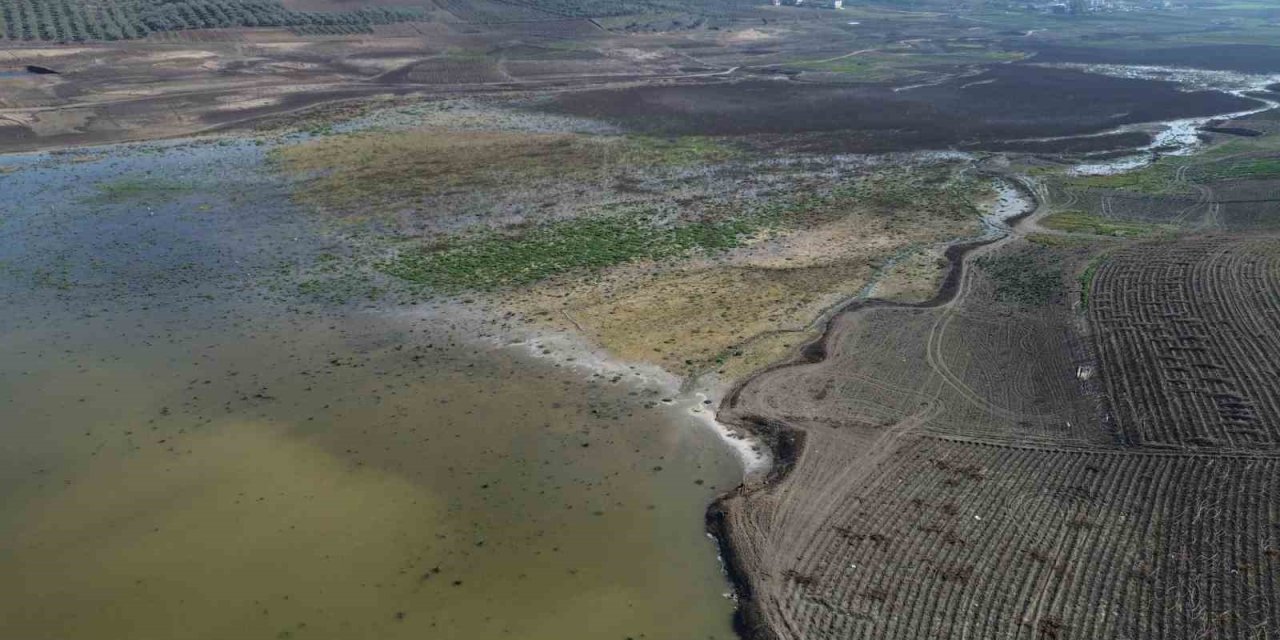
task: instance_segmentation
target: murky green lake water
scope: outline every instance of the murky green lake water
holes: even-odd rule
[[[625,368],[601,372],[514,344],[464,305],[425,308],[319,304],[298,299],[285,274],[323,250],[323,239],[262,166],[262,151],[250,144],[112,148],[83,158],[36,156],[2,158],[0,178],[0,567],[0,638],[729,638],[732,606],[712,542],[702,532],[705,505],[740,479],[739,461],[685,405],[662,403],[671,391],[648,375]]]

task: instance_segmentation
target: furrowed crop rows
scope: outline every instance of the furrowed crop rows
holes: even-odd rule
[[[1215,187],[1221,209],[1221,219],[1224,226],[1230,229],[1268,229],[1273,230],[1280,226],[1280,180],[1248,180],[1222,184]]]
[[[887,639],[964,638],[1265,638],[1280,620],[1280,461],[1270,458],[1101,451],[1044,450],[916,438],[906,443],[839,499],[839,505],[812,536],[785,551],[796,562],[785,571],[777,606],[793,637]]]
[[[513,3],[505,3],[498,0],[437,0],[440,6],[463,22],[481,24],[521,23],[554,20],[562,20],[562,16],[525,5]]]
[[[657,13],[675,13],[692,12],[713,15],[717,13],[755,4],[752,0],[703,0],[695,3],[683,2],[679,0],[500,0],[509,4],[528,7],[568,17],[608,17]]]
[[[366,7],[350,11],[332,12],[296,11],[287,9],[277,0],[0,0],[0,39],[53,41],[57,42],[134,39],[161,32],[200,29],[244,27],[290,27],[301,33],[340,33],[367,32],[375,25],[421,19],[421,13],[413,9]]]
[[[460,84],[511,81],[510,77],[504,75],[492,61],[481,59],[455,59],[427,60],[416,66],[408,75],[408,81],[424,84]]]
[[[1280,243],[1271,240],[1241,241],[1200,240],[1172,244],[1142,245],[1117,254],[1098,268],[1089,297],[1089,315],[1094,331],[1100,365],[1117,425],[1130,444],[1149,445],[1250,448],[1280,444]]]

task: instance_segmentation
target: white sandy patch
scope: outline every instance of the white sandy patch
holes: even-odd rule
[[[293,41],[255,42],[252,47],[271,51],[298,51],[309,47],[313,44],[307,41]]]
[[[219,57],[217,53],[205,50],[178,50],[176,51],[159,51],[149,52],[143,57],[148,60],[162,62],[167,61],[190,60],[201,60],[215,57]]]
[[[617,49],[609,49],[602,52],[607,56],[629,60],[645,62],[646,61],[655,61],[664,58],[665,54],[659,51],[654,51],[635,48],[619,48]]]
[[[104,51],[104,49],[96,48],[73,48],[60,47],[56,48],[28,48],[0,49],[0,60],[12,59],[12,60],[35,59],[54,58],[72,56],[83,53]]]
[[[720,37],[721,41],[727,43],[736,43],[755,42],[776,39],[777,35],[768,31],[752,28],[743,30],[730,32]]]
[[[253,109],[278,105],[282,101],[278,98],[272,97],[261,97],[252,99],[241,99],[229,98],[221,100],[222,104],[212,110],[218,112],[227,112]]]
[[[666,393],[661,403],[683,411],[715,432],[737,455],[747,478],[753,478],[766,473],[772,462],[765,447],[755,440],[715,420],[715,403],[707,403],[708,397],[705,393],[684,391],[681,387],[682,379],[656,365],[623,362],[590,345],[581,337],[564,333],[550,333],[510,343],[512,347],[521,349],[535,358],[552,360],[562,365],[604,377],[617,377],[629,383],[654,385]]]

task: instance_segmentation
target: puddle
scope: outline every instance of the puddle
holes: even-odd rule
[[[249,142],[99,148],[82,156],[37,154],[1,157],[0,262],[0,410],[6,417],[0,472],[0,637],[331,638],[731,638],[729,588],[702,523],[706,504],[742,479],[740,459],[685,401],[663,403],[669,392],[658,379],[616,377],[533,356],[494,338],[501,332],[445,304],[427,312],[365,305],[326,307],[299,301],[283,272],[325,250],[309,217],[298,212],[262,164],[264,150]]]

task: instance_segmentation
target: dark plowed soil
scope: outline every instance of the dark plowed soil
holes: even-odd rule
[[[1280,47],[1260,45],[1221,45],[1215,44],[1168,48],[1111,49],[1055,46],[1051,45],[1038,49],[1035,62],[1058,62],[1148,65],[1234,71],[1250,73],[1269,73],[1280,72]]]
[[[631,128],[652,133],[721,135],[822,133],[825,144],[852,151],[886,151],[936,148],[998,146],[1012,140],[1102,132],[1123,124],[1232,112],[1252,107],[1256,102],[1216,92],[1182,92],[1170,83],[1108,77],[1074,71],[1025,66],[1006,65],[989,68],[982,76],[957,79],[942,84],[897,91],[887,86],[802,84],[783,81],[750,81],[720,84],[653,86],[563,94],[545,107],[551,110],[610,120]]]
[[[1114,418],[1131,444],[1151,446],[1231,448],[1252,451],[1280,444],[1280,343],[1275,339],[1280,320],[1280,244],[1273,240],[1230,241],[1213,239],[1139,246],[1119,253],[1100,266],[1090,294],[1089,315]]]

